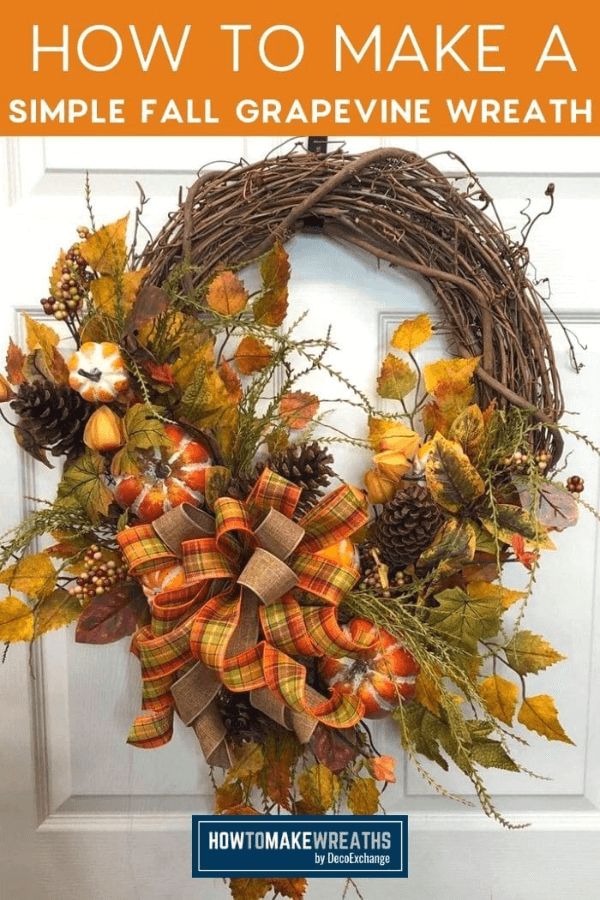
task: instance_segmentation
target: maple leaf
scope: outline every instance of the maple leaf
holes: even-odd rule
[[[244,375],[249,375],[256,371],[260,371],[268,365],[273,355],[270,347],[261,341],[251,336],[246,336],[240,343],[235,352],[235,358],[239,371]]]
[[[568,736],[562,727],[558,719],[558,715],[553,698],[549,695],[543,694],[524,698],[518,716],[518,721],[530,730],[534,731],[550,740],[555,740],[574,745],[574,743]]]
[[[487,599],[492,598],[498,601],[504,610],[508,609],[516,602],[527,597],[527,592],[511,590],[500,585],[488,583],[487,581],[479,579],[474,579],[467,585],[467,593],[475,599]]]
[[[284,394],[280,402],[280,414],[286,425],[293,430],[298,430],[306,427],[311,421],[317,413],[319,406],[319,400],[315,395],[300,391]]]
[[[492,675],[481,682],[478,687],[479,693],[486,707],[491,714],[509,726],[511,726],[516,708],[518,697],[518,688],[514,683],[497,675]]]
[[[354,777],[347,798],[347,804],[352,813],[356,815],[375,815],[379,807],[379,792],[375,780],[371,778]]]
[[[368,766],[376,780],[391,783],[395,783],[397,779],[394,771],[396,763],[396,759],[388,755],[373,757],[368,760]]]
[[[173,387],[175,383],[172,366],[168,363],[161,364],[150,360],[144,362],[143,367],[147,374],[155,383],[164,385],[168,387]]]
[[[219,273],[211,282],[207,294],[206,301],[209,307],[222,315],[227,316],[235,315],[243,310],[248,302],[249,294],[243,283],[234,272],[227,270]]]
[[[8,380],[15,386],[27,381],[23,372],[23,368],[25,360],[25,354],[13,341],[10,337],[6,363]]]
[[[272,882],[272,887],[275,897],[280,896],[287,897],[291,900],[301,900],[304,896],[307,886],[307,882],[306,878],[300,877],[295,878],[274,878]]]
[[[229,888],[233,900],[262,900],[271,887],[271,881],[263,878],[231,878],[229,882]]]
[[[290,268],[288,255],[280,242],[276,241],[261,263],[260,269],[263,285],[263,290],[253,305],[253,314],[258,323],[269,326],[279,326],[283,321],[287,312],[288,302],[288,284],[290,273]]]
[[[421,314],[415,318],[404,320],[395,331],[390,344],[395,348],[409,353],[429,340],[433,332],[432,323],[428,314]]]
[[[102,275],[108,275],[119,276],[124,270],[127,257],[126,236],[127,226],[129,215],[103,227],[89,235],[87,239],[80,244],[80,253],[90,267],[94,269]]]
[[[387,399],[393,399],[400,400],[407,396],[415,387],[417,380],[416,372],[405,362],[392,354],[388,354],[382,364],[377,381],[377,391],[380,397]]]
[[[475,652],[479,640],[496,634],[499,627],[500,605],[495,598],[476,600],[457,587],[444,590],[434,596],[439,606],[430,610],[429,617],[430,624],[439,631],[461,644],[471,652]]]
[[[65,470],[58,489],[57,500],[59,505],[80,507],[93,522],[97,522],[101,515],[108,515],[109,504],[112,500],[112,494],[104,481],[105,469],[105,460],[97,451],[86,450],[78,459]]]

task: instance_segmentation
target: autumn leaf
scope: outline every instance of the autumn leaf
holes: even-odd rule
[[[293,430],[297,430],[305,428],[311,421],[317,413],[319,406],[319,400],[315,395],[300,391],[284,394],[280,402],[280,414],[286,425]]]
[[[238,780],[243,781],[260,772],[264,766],[264,755],[260,746],[252,741],[241,746],[236,754],[234,764],[229,770],[226,777],[226,783]]]
[[[263,290],[253,305],[253,311],[256,321],[267,326],[279,326],[284,321],[288,305],[288,284],[290,273],[289,258],[281,243],[276,241],[261,263],[260,269],[263,285]]]
[[[33,635],[33,615],[30,607],[21,600],[13,596],[9,596],[0,602],[0,642],[8,642],[13,643],[31,640]]]
[[[317,763],[303,772],[298,779],[298,788],[303,799],[317,810],[324,812],[332,808],[340,793],[341,785],[338,776],[321,763]]]
[[[188,336],[179,346],[179,358],[172,363],[173,374],[176,382],[183,393],[194,378],[199,368],[205,369],[214,364],[214,341],[206,332],[198,332]]]
[[[218,814],[226,813],[230,808],[241,804],[243,797],[243,790],[241,785],[237,782],[228,783],[226,782],[215,789],[215,813]]]
[[[130,474],[139,471],[140,460],[139,455],[139,450],[150,450],[156,447],[169,446],[170,440],[164,429],[164,425],[156,416],[152,407],[148,404],[137,404],[129,407],[125,416],[122,421],[126,441],[124,446],[116,453],[112,460],[111,471],[113,475]]]
[[[453,422],[449,432],[449,438],[460,443],[463,449],[471,461],[476,463],[483,443],[485,431],[482,410],[476,405],[470,405],[458,415]]]
[[[223,316],[235,315],[244,309],[248,301],[249,294],[243,283],[234,272],[227,270],[219,273],[211,282],[207,294],[206,301],[209,307]]]
[[[228,394],[225,384],[213,365],[205,365],[198,368],[192,380],[182,395],[179,411],[181,416],[199,428],[209,428],[222,422],[224,412],[235,403],[234,398]]]
[[[443,725],[438,717],[434,715],[422,705],[416,703],[405,707],[401,705],[390,714],[399,726],[401,740],[404,747],[424,756],[439,765],[444,771],[448,771],[448,764],[440,752],[438,743],[440,730]]]
[[[477,764],[489,768],[495,768],[508,771],[519,772],[520,768],[508,754],[500,741],[487,738],[483,738],[473,741],[469,750],[469,754],[472,761]]]
[[[501,585],[493,584],[487,582],[483,580],[474,580],[467,585],[467,593],[475,599],[495,599],[505,611],[516,602],[527,597],[527,592],[508,589]]]
[[[576,524],[579,517],[579,509],[578,504],[573,495],[563,488],[551,482],[543,482],[533,490],[527,479],[516,481],[520,499],[524,508],[534,515],[541,524],[549,530],[561,531]],[[537,502],[537,509],[533,508]]]
[[[520,562],[530,571],[532,570],[533,566],[539,559],[539,552],[526,551],[524,538],[520,535],[514,534],[511,539],[511,545],[514,551],[516,559]]]
[[[435,715],[439,715],[439,703],[441,692],[438,683],[423,671],[420,671],[415,680],[415,690],[414,697],[415,701],[423,706]]]
[[[450,391],[459,394],[464,392],[472,377],[481,357],[470,357],[467,358],[442,359],[424,366],[423,371],[423,376],[426,389],[430,394],[446,397]]]
[[[354,777],[347,798],[347,803],[348,807],[354,815],[375,815],[379,808],[379,792],[375,780],[371,778]]]
[[[405,362],[392,354],[388,354],[382,364],[379,376],[377,380],[377,392],[381,398],[401,400],[413,390],[417,382],[416,372]]]
[[[146,285],[138,291],[132,308],[125,326],[125,333],[129,335],[137,335],[142,328],[152,322],[160,315],[167,310],[169,303],[169,298],[165,291],[154,285]],[[147,269],[142,270],[146,275]]]
[[[290,898],[290,900],[301,900],[304,896],[307,886],[307,882],[306,878],[300,877],[295,878],[274,878],[272,882],[272,888],[274,892],[274,897],[281,896]]]
[[[10,337],[6,363],[7,371],[7,376],[10,383],[16,386],[22,383],[26,380],[23,370],[25,359],[25,354],[13,341]]]
[[[33,637],[36,638],[50,631],[55,630],[70,624],[78,619],[82,611],[81,605],[77,597],[62,588],[57,588],[37,606],[33,614],[34,622]]]
[[[55,331],[44,324],[35,320],[26,314],[23,314],[26,325],[26,339],[29,352],[32,353],[39,349],[48,363],[53,361],[55,353],[55,349],[59,342],[59,335]]]
[[[396,783],[397,779],[394,771],[396,763],[396,759],[388,754],[383,756],[371,757],[367,762],[368,768],[372,773],[374,778],[379,781],[384,781],[388,783]]]
[[[54,589],[56,581],[56,571],[47,553],[43,552],[22,557],[15,565],[11,566],[0,573],[0,583],[8,585],[9,589],[24,594],[32,599],[42,598],[51,594]]]
[[[437,630],[460,643],[471,652],[475,652],[479,640],[496,634],[499,628],[500,608],[497,600],[493,598],[478,600],[473,599],[461,589],[457,587],[445,590],[435,595],[438,606],[429,611],[429,623]]]
[[[78,459],[65,470],[58,489],[57,500],[60,505],[72,507],[80,507],[93,522],[97,522],[101,515],[108,515],[109,506],[112,500],[112,494],[104,481],[105,471],[105,465],[104,458],[96,451],[86,450]]]
[[[523,630],[516,633],[504,648],[509,665],[517,672],[522,675],[537,673],[566,658],[555,650],[544,638],[529,631]]]
[[[254,878],[230,878],[229,885],[230,892],[233,900],[262,900],[270,889],[271,885],[271,881],[263,878]]]
[[[81,613],[75,635],[76,642],[90,644],[109,644],[134,633],[137,627],[139,618],[147,606],[147,602],[137,583],[127,582],[116,586],[104,593],[94,597]]]
[[[126,235],[128,219],[128,215],[92,233],[84,242],[80,243],[80,253],[90,267],[103,275],[119,276],[124,270],[127,258]]]
[[[461,568],[475,557],[476,536],[473,524],[466,520],[459,520],[452,518],[445,523],[438,532],[432,545],[422,553],[417,563],[418,567],[429,568],[438,567],[437,572],[439,576],[443,577]]]
[[[494,508],[494,517],[482,517],[481,521],[485,529],[500,540],[510,545],[514,534],[520,535],[528,540],[542,541],[546,532],[544,528],[535,521],[529,512],[521,507],[508,504],[497,504]]]
[[[105,315],[114,319],[118,312],[123,317],[129,316],[132,311],[141,283],[148,270],[146,268],[137,271],[121,273],[117,278],[106,276],[93,280],[90,288],[95,307]]]
[[[237,405],[241,400],[243,396],[243,390],[240,380],[231,365],[224,359],[219,366],[218,373],[225,387],[228,396],[231,402]]]
[[[355,729],[336,729],[325,726],[321,723],[317,723],[311,742],[312,748],[318,761],[323,764],[334,773],[339,774],[351,762],[355,759],[359,751],[355,743]]]
[[[425,471],[426,479],[430,492],[437,503],[451,512],[457,513],[467,504],[476,499],[484,493],[485,487],[484,482],[458,442],[448,440],[439,434],[435,435],[427,461]]]
[[[225,466],[211,466],[206,469],[205,485],[204,492],[206,504],[209,509],[213,510],[217,499],[225,494],[232,478],[231,473]]]
[[[235,352],[235,360],[239,370],[244,375],[249,375],[255,372],[260,371],[268,365],[272,357],[272,351],[270,347],[261,341],[251,336],[245,336],[239,344]]]
[[[560,741],[574,745],[573,741],[569,738],[560,724],[554,700],[550,695],[543,694],[532,697],[526,697],[523,701],[518,716],[518,721],[530,730],[534,731],[550,740]]]
[[[489,713],[511,727],[516,708],[518,697],[518,688],[514,683],[497,675],[492,675],[481,682],[477,689]]]
[[[268,734],[264,746],[265,766],[263,772],[263,781],[266,794],[276,804],[286,809],[291,810],[290,797],[293,773],[295,764],[300,752],[300,746],[294,734],[290,732],[282,732],[278,731]]]
[[[394,348],[409,353],[429,340],[433,332],[432,323],[428,314],[421,314],[415,318],[404,320],[395,331],[392,337],[391,344]]]
[[[168,363],[160,364],[151,360],[146,360],[143,365],[143,369],[155,384],[163,385],[169,388],[175,386],[175,381],[172,366]]]
[[[417,433],[407,426],[395,420],[369,417],[369,439],[374,450],[379,451],[392,451],[401,453],[408,458],[412,458],[419,448],[421,438]]]

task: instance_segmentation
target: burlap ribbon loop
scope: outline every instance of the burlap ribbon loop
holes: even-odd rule
[[[359,571],[319,556],[319,551],[349,536],[366,523],[367,516],[358,494],[345,485],[328,494],[299,523],[292,521],[301,491],[294,485],[265,468],[245,503],[224,496],[216,501],[214,521],[207,513],[185,505],[169,511],[152,524],[127,528],[117,536],[132,573],[137,575],[181,561],[186,574],[185,587],[157,594],[151,603],[152,621],[133,636],[132,648],[142,663],[143,690],[142,707],[149,712],[135,720],[128,741],[139,747],[157,746],[171,739],[174,704],[183,720],[195,730],[207,760],[214,765],[230,765],[231,756],[215,699],[221,685],[233,692],[250,692],[251,703],[306,742],[318,721],[335,728],[349,728],[362,717],[361,700],[334,689],[328,699],[306,684],[306,669],[296,657],[361,653],[364,642],[353,642],[338,622],[334,610],[355,582]],[[294,597],[295,589],[302,592],[302,606]]]

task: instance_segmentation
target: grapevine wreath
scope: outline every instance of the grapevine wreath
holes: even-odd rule
[[[0,602],[0,639],[25,642],[76,620],[75,640],[101,644],[129,636],[142,674],[141,708],[127,739],[136,748],[157,748],[172,739],[174,715],[195,731],[204,758],[214,775],[216,812],[232,814],[278,810],[315,815],[347,805],[355,814],[376,814],[385,783],[394,782],[394,758],[377,753],[368,722],[387,716],[397,725],[398,744],[431,784],[446,792],[431,771],[454,763],[471,780],[484,811],[509,826],[490,800],[481,771],[489,766],[518,772],[513,722],[547,739],[569,742],[551,696],[529,690],[531,676],[563,658],[542,637],[522,628],[511,607],[528,602],[542,550],[554,548],[551,533],[576,523],[583,479],[561,477],[563,399],[538,287],[531,277],[524,227],[519,244],[501,228],[492,199],[469,170],[448,179],[429,161],[401,150],[383,149],[360,155],[297,153],[201,174],[158,235],[139,253],[126,247],[126,217],[104,227],[79,228],[79,241],[58,257],[42,307],[50,323],[26,316],[26,349],[10,341],[0,395],[19,446],[47,466],[55,456],[64,460],[58,492],[3,537],[0,579],[10,594]],[[396,328],[377,380],[377,395],[388,403],[384,414],[330,362],[331,336],[300,339],[286,317],[290,268],[284,243],[307,227],[421,276],[431,288],[438,315],[406,319]],[[364,415],[364,434],[326,438],[326,411],[301,380],[317,369],[337,380]],[[333,448],[340,439],[373,453],[362,486],[337,481]],[[418,356],[436,328],[449,334],[449,357],[423,366]],[[521,592],[504,586],[503,571],[509,562],[525,569],[527,584]],[[272,879],[253,887],[300,897],[305,886]],[[259,285],[250,293],[241,270],[254,262]],[[44,534],[45,548],[31,553],[31,543]],[[244,896],[234,878],[231,893]]]

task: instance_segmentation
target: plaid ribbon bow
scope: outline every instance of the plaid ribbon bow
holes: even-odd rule
[[[368,518],[356,493],[345,485],[328,494],[297,523],[291,521],[302,490],[265,468],[245,503],[224,496],[215,503],[215,519],[191,507],[172,509],[155,522],[126,529],[117,537],[134,576],[182,562],[187,577],[184,587],[160,593],[152,600],[152,622],[135,633],[131,650],[140,658],[143,679],[142,706],[146,712],[135,720],[127,740],[136,746],[150,748],[171,740],[174,698],[183,721],[194,726],[208,761],[227,765],[223,752],[225,732],[213,701],[221,685],[234,692],[250,691],[253,704],[295,731],[305,741],[318,721],[335,728],[350,727],[360,719],[363,706],[358,698],[334,690],[327,699],[306,684],[306,669],[291,656],[344,656],[358,654],[372,644],[372,637],[354,642],[338,623],[336,609],[360,573],[316,554],[353,534]]]

